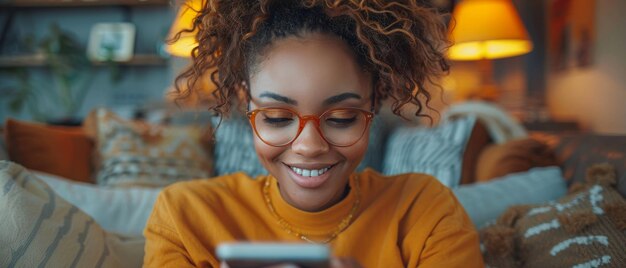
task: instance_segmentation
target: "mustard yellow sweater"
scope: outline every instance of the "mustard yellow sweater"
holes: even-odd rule
[[[164,189],[158,198],[144,232],[146,239],[144,267],[219,267],[219,261],[215,255],[215,248],[220,243],[240,240],[253,241],[301,241],[295,236],[287,232],[268,208],[263,196],[263,184],[270,179],[269,195],[277,214],[305,234],[324,235],[332,233],[338,225],[350,212],[357,197],[354,189],[339,203],[323,211],[312,213],[299,210],[291,206],[282,199],[275,179],[270,176],[260,177],[254,180],[241,173],[216,178],[178,183]],[[422,174],[408,174],[386,177],[367,169],[363,173],[351,175],[350,182],[352,186],[358,179],[360,190],[360,205],[350,225],[329,244],[334,256],[355,258],[365,267],[483,267],[477,233],[463,209],[449,189],[430,176]]]

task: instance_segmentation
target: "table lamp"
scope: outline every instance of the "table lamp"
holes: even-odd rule
[[[197,15],[198,12],[202,7],[203,0],[189,0],[181,5],[177,13],[176,17],[168,34],[168,40],[173,40],[176,34],[185,29],[191,29],[193,25],[193,21]],[[196,33],[195,31],[193,32],[183,32],[178,40],[168,43],[165,48],[166,52],[174,56],[181,57],[191,57],[191,51],[197,46]]]
[[[462,0],[454,9],[450,27],[450,37],[454,44],[448,51],[450,59],[461,61],[478,60],[481,73],[481,88],[478,96],[483,99],[490,100],[495,100],[498,95],[498,91],[493,79],[493,68],[491,60],[525,54],[532,50],[532,42],[511,0]]]
[[[183,32],[182,30],[192,29],[194,20],[203,6],[205,0],[188,0],[182,4],[178,10],[176,17],[168,33],[168,40],[175,40],[167,44],[165,48],[166,52],[174,56],[187,59],[191,57],[192,50],[198,46],[196,37],[197,31],[187,32]],[[214,70],[209,70],[203,78],[197,81],[195,85],[195,89],[191,91],[191,94],[183,99],[176,99],[177,94],[169,95],[172,99],[169,101],[175,101],[179,106],[190,107],[206,107],[206,105],[214,100],[212,94],[217,88],[208,77]],[[176,69],[180,70],[184,67],[180,64],[189,64],[189,60],[177,61],[179,66],[174,68],[177,73]],[[174,38],[179,31],[181,33],[179,38],[176,40]],[[171,88],[169,92],[174,92],[175,88]],[[179,88],[184,91],[190,89]]]

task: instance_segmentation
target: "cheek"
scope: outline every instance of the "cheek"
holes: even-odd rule
[[[349,164],[349,166],[356,168],[363,158],[367,150],[369,138],[369,133],[367,133],[357,143],[349,147],[335,147],[335,151],[341,155]],[[274,159],[278,158],[288,147],[274,147],[266,144],[255,135],[254,136],[254,144],[258,158],[266,169],[271,172],[273,171]]]
[[[367,132],[357,143],[349,147],[338,147],[337,150],[347,161],[351,162],[351,166],[356,167],[364,157],[368,146],[369,136]]]
[[[270,146],[266,144],[254,135],[254,144],[257,155],[260,161],[268,171],[272,170],[271,166],[272,160],[278,157],[284,151],[284,147],[276,147]]]

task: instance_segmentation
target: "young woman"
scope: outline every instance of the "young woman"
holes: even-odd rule
[[[483,267],[477,234],[463,209],[449,190],[432,177],[422,174],[408,174],[386,177],[371,170],[355,174],[355,169],[364,156],[368,142],[368,130],[382,99],[392,97],[392,110],[398,114],[404,104],[416,105],[418,116],[431,98],[424,85],[448,69],[443,52],[447,45],[445,23],[434,10],[417,5],[414,1],[272,1],[228,0],[206,2],[194,23],[199,45],[193,54],[193,65],[179,77],[193,87],[194,82],[209,76],[217,86],[215,111],[221,114],[228,112],[233,99],[243,96],[254,135],[255,148],[259,158],[270,174],[253,179],[241,173],[216,178],[173,184],[160,194],[145,230],[146,244],[145,267],[219,267],[220,262],[215,255],[217,245],[224,242],[241,241],[293,241],[328,244],[336,258],[330,263],[335,267]]]

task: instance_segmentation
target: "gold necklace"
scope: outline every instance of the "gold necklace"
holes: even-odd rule
[[[316,241],[309,238],[310,235],[305,234],[295,228],[284,219],[278,215],[272,203],[269,193],[270,183],[269,177],[265,182],[263,189],[263,193],[266,204],[272,216],[278,220],[277,224],[278,223],[287,233],[292,234],[304,241],[311,243],[318,243],[325,244],[330,242],[333,240],[350,225],[352,219],[360,204],[360,195],[358,178],[354,180],[354,190],[356,195],[356,199],[351,209],[349,214],[343,219],[335,229],[328,238],[321,241]]]

